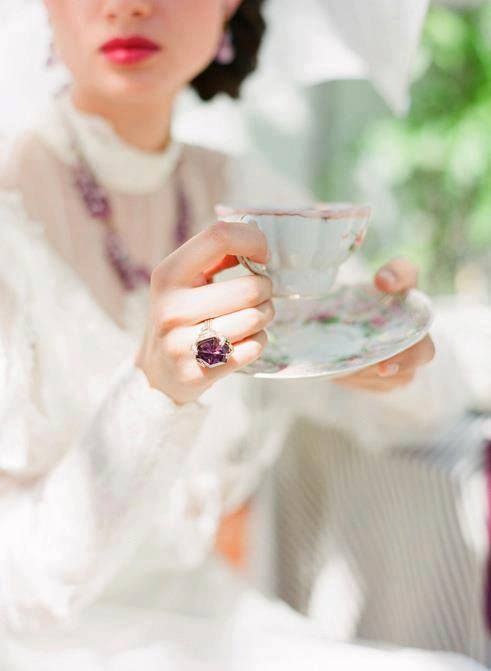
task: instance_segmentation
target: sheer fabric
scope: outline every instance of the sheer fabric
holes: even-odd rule
[[[347,670],[372,661],[379,670],[387,657],[381,653],[325,646],[307,624],[283,607],[267,603],[209,557],[221,516],[237,508],[249,496],[281,448],[284,433],[305,407],[301,397],[325,393],[318,409],[323,420],[353,425],[352,419],[341,414],[342,403],[353,403],[327,384],[284,389],[234,376],[217,385],[200,403],[180,407],[152,388],[133,363],[148,304],[144,292],[127,301],[107,269],[101,250],[101,230],[87,217],[72,186],[71,158],[57,114],[71,114],[95,170],[113,198],[121,232],[137,259],[152,265],[173,248],[172,229],[175,200],[174,178],[182,170],[197,229],[212,220],[216,200],[248,201],[251,193],[259,200],[299,197],[272,178],[267,182],[260,170],[251,172],[220,155],[189,147],[177,147],[156,156],[137,155],[122,143],[102,121],[81,116],[65,101],[56,106],[51,117],[17,147],[3,179],[0,234],[0,493],[0,621],[5,634],[0,649],[8,669],[71,668],[122,670],[143,662],[150,668],[268,669],[305,667],[305,659]],[[394,653],[386,661],[406,669],[430,668],[433,660]],[[439,659],[437,668],[466,668],[464,661]],[[387,406],[383,400],[372,406],[384,419]],[[456,411],[464,396],[442,414]],[[405,402],[401,401],[400,419],[404,419]],[[159,184],[154,184],[156,170],[161,170]],[[442,421],[441,409],[431,421]]]

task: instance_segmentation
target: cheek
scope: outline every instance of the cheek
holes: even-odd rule
[[[122,75],[114,72],[97,54],[98,47],[107,36],[109,28],[101,16],[101,0],[45,0],[49,12],[58,53],[80,86],[104,88],[135,86],[140,89],[158,89],[177,90],[190,81],[212,61],[217,49],[224,24],[224,0],[154,0],[152,16],[146,25],[150,34],[159,37],[166,48],[165,56],[153,67]]]
[[[187,77],[196,75],[208,65],[215,55],[223,28],[224,20],[223,0],[201,0],[200,4],[192,0],[181,0],[181,11],[175,16],[176,22],[172,37],[173,47],[179,62],[186,71],[185,73]]]
[[[78,75],[88,67],[87,60],[91,50],[89,43],[91,31],[90,27],[93,23],[94,7],[93,0],[86,0],[82,3],[77,0],[47,0],[46,4],[48,8],[56,45],[59,55],[70,71]]]

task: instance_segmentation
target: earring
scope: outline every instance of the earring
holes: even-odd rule
[[[53,40],[51,40],[49,47],[48,55],[46,59],[46,67],[50,68],[57,64],[57,57],[55,45]]]
[[[218,64],[223,65],[228,65],[232,63],[235,59],[236,55],[235,49],[233,43],[233,36],[231,31],[229,27],[226,27],[223,33],[221,40],[215,59]]]

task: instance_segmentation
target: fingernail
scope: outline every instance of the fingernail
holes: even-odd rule
[[[389,269],[381,269],[378,274],[378,278],[382,280],[388,287],[395,286],[397,281],[397,277],[394,272]]]
[[[250,215],[245,214],[241,217],[240,221],[247,224],[255,227],[259,229],[259,226],[257,221]]]
[[[400,365],[396,363],[392,363],[385,366],[379,368],[379,376],[382,377],[392,377],[398,374],[400,370]]]

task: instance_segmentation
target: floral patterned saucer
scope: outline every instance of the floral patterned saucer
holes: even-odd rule
[[[259,378],[286,379],[317,377],[332,377],[350,374],[383,361],[413,346],[427,334],[434,318],[429,297],[416,289],[402,294],[391,295],[380,293],[371,285],[355,285],[340,287],[328,297],[320,301],[280,299],[276,301],[277,316],[269,329],[269,343],[261,358],[240,372]]]

